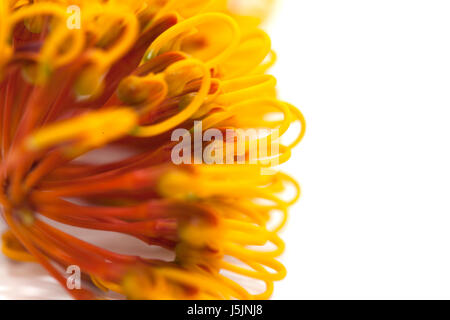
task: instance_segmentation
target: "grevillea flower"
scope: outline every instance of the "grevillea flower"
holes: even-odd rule
[[[299,187],[293,179],[284,173],[263,174],[261,169],[271,167],[274,162],[258,153],[257,162],[220,165],[194,164],[177,165],[170,159],[176,142],[171,139],[173,130],[183,128],[193,132],[195,121],[202,121],[202,130],[214,128],[220,131],[254,128],[265,128],[283,135],[294,122],[301,122],[301,131],[291,144],[279,144],[278,153],[269,155],[279,163],[289,160],[292,148],[303,138],[305,125],[301,113],[293,106],[277,99],[274,78],[265,73],[275,60],[268,36],[258,27],[269,10],[271,1],[253,1],[255,10],[243,5],[246,1],[205,0],[1,0],[0,5],[0,133],[1,179],[0,200],[3,217],[9,229],[3,236],[3,253],[13,260],[39,262],[62,286],[66,287],[66,267],[79,265],[87,286],[67,292],[79,299],[104,298],[110,290],[132,299],[261,299],[270,297],[274,282],[285,277],[285,268],[277,259],[285,247],[278,233],[286,221],[287,210],[299,197]],[[60,223],[81,228],[122,233],[136,238],[150,246],[157,246],[172,251],[175,258],[169,261],[119,253],[95,246],[57,228]],[[264,283],[265,290],[254,293],[243,278]],[[237,146],[237,139],[223,138],[222,147]],[[297,192],[291,199],[285,199],[285,191],[293,186]],[[203,141],[200,146],[192,144],[192,151],[218,142]],[[265,148],[280,142],[269,134]],[[243,157],[249,161],[250,142],[246,142]],[[271,221],[278,212],[282,217],[276,226]],[[110,160],[97,161],[100,154]],[[120,155],[120,159],[110,158],[111,154]],[[226,150],[221,157],[229,156]]]

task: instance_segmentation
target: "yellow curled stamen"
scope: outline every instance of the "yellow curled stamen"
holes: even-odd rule
[[[70,30],[66,25],[66,21],[68,17],[68,13],[60,5],[49,3],[37,3],[31,6],[25,6],[14,12],[7,21],[10,29],[13,29],[15,25],[21,21],[25,21],[37,17],[45,15],[49,15],[57,18],[58,23],[53,27],[53,31],[45,42],[38,59],[42,63],[43,73],[39,74],[41,81],[50,67],[55,68],[63,65],[78,57],[84,46],[84,34],[78,30]],[[67,39],[71,39],[71,46],[67,48]],[[60,52],[63,47],[62,54]]]
[[[168,29],[155,40],[151,45],[146,55],[147,59],[151,59],[152,57],[157,56],[164,45],[173,40],[180,35],[201,24],[209,22],[222,22],[228,25],[232,33],[232,39],[228,46],[221,51],[222,52],[210,60],[205,62],[208,68],[218,65],[231,54],[238,44],[240,37],[240,32],[237,23],[230,17],[221,13],[205,13],[188,19],[183,21]]]
[[[271,259],[269,260],[265,260],[262,264],[274,270],[276,273],[272,273],[265,270],[265,268],[258,271],[251,270],[223,261],[221,263],[221,267],[226,270],[245,276],[257,279],[269,281],[278,281],[282,279],[286,276],[286,270],[284,266],[276,260]],[[245,257],[243,258],[239,252],[240,251],[228,249],[227,252],[232,256],[234,256],[243,262],[249,265],[248,261]],[[253,260],[253,259],[257,258],[263,260],[256,256],[249,258]]]
[[[42,3],[37,3],[30,6],[23,7],[16,11],[12,13],[8,20],[9,27],[12,29],[17,23],[26,19],[42,15],[49,15],[60,18],[60,19],[65,21],[67,17],[67,13],[65,9],[59,5],[51,3],[45,2],[40,2]]]
[[[264,98],[258,99],[250,99],[233,105],[224,109],[224,111],[213,114],[203,120],[203,128],[207,129],[225,122],[234,116],[241,115],[237,120],[242,119],[242,114],[244,109],[256,110],[265,106],[269,106],[279,110],[284,116],[282,121],[278,125],[277,131],[271,131],[267,136],[256,139],[256,141],[263,139],[271,143],[275,141],[283,135],[287,131],[290,126],[292,119],[291,113],[289,108],[286,104],[275,99]],[[246,121],[253,121],[257,123],[263,123],[267,126],[274,122],[268,121],[264,122],[250,118]],[[254,127],[250,125],[247,127]]]
[[[306,121],[301,111],[292,105],[288,103],[286,103],[289,107],[291,114],[295,116],[295,121],[299,120],[301,127],[299,134],[294,141],[287,146],[287,148],[291,149],[298,145],[302,140],[304,138],[306,130]]]
[[[221,94],[213,102],[222,105],[229,105],[240,102],[250,98],[258,97],[275,96],[276,92],[275,90],[276,82],[275,77],[268,75],[259,75],[253,76],[239,78],[227,81],[221,81]]]
[[[36,260],[22,245],[13,234],[11,231],[6,231],[2,236],[2,253],[9,258],[16,261],[25,262],[36,262]]]
[[[172,117],[157,124],[153,125],[139,127],[133,134],[140,137],[148,137],[157,135],[167,131],[175,127],[190,118],[194,114],[204,101],[209,92],[211,84],[211,78],[209,69],[200,61],[193,59],[186,59],[172,64],[165,72],[166,77],[174,73],[178,70],[188,66],[200,68],[203,74],[202,82],[198,92],[188,106]]]
[[[179,0],[169,0],[158,12],[158,14],[155,19],[157,19],[163,15],[168,13],[172,11],[176,11],[180,15],[185,18],[188,18],[193,16],[200,12],[209,5],[216,0],[184,0],[180,2]]]
[[[134,13],[130,11],[127,6],[104,6],[100,7],[92,6],[83,11],[83,19],[85,19],[87,24],[97,16],[107,17],[113,20],[122,22],[124,30],[122,32],[119,40],[118,40],[106,50],[100,49],[95,49],[90,53],[90,57],[94,63],[98,65],[100,69],[106,68],[125,54],[130,49],[137,39],[139,32],[139,23]]]
[[[106,281],[97,277],[93,275],[90,276],[92,277],[90,277],[93,284],[103,291],[106,292],[110,290],[116,292],[120,294],[123,294],[123,290],[121,285],[111,282]]]
[[[276,63],[277,59],[277,55],[275,51],[274,50],[270,50],[270,51],[267,58],[266,56],[266,61],[262,61],[264,62],[258,66],[253,70],[248,73],[252,74],[263,74],[265,73]]]
[[[68,32],[66,27],[63,26],[56,29],[50,36],[42,50],[40,59],[43,63],[50,64],[55,68],[62,66],[67,64],[79,56],[80,52],[83,50],[85,41],[84,37],[84,33],[80,32],[76,30]],[[72,44],[70,48],[63,48],[63,54],[58,54],[61,49],[61,44],[65,43],[67,39],[71,39]]]
[[[220,66],[223,78],[228,79],[238,77],[245,74],[249,74],[261,64],[271,51],[271,41],[269,36],[263,31],[258,28],[250,33],[243,36],[240,44],[233,54]]]

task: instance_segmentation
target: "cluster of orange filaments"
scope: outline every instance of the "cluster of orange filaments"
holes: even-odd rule
[[[297,200],[299,192],[297,183],[284,173],[262,174],[261,169],[272,165],[268,161],[236,165],[175,165],[171,160],[171,133],[176,129],[192,130],[195,121],[202,121],[204,129],[233,130],[247,128],[269,128],[283,135],[294,122],[301,122],[301,131],[291,144],[279,144],[279,154],[273,155],[279,164],[289,159],[292,149],[303,137],[305,125],[301,114],[294,106],[276,99],[275,78],[265,73],[275,60],[269,37],[258,27],[270,1],[262,1],[255,12],[241,5],[244,1],[208,0],[1,0],[0,5],[0,180],[0,200],[3,217],[9,229],[3,236],[2,252],[13,260],[38,262],[66,288],[65,267],[79,265],[88,286],[68,292],[78,299],[102,298],[108,290],[133,299],[261,299],[271,297],[274,282],[285,277],[285,268],[277,259],[285,247],[278,233],[286,221],[287,209]],[[157,246],[172,251],[175,257],[168,261],[118,253],[98,247],[60,230],[51,221],[82,228],[122,233],[134,237],[151,246]],[[240,278],[249,278],[264,284],[264,291],[251,292]],[[89,155],[108,155],[118,153],[123,157],[104,162],[93,161]],[[283,192],[292,187],[298,191],[290,200],[283,199]],[[282,217],[275,226],[272,219],[277,213]],[[236,140],[224,142],[234,145]]]

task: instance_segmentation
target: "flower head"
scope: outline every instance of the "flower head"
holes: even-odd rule
[[[294,106],[276,99],[275,78],[265,73],[275,60],[268,35],[258,27],[272,1],[253,2],[253,6],[243,6],[244,1],[208,0],[78,0],[64,1],[5,0],[0,2],[0,158],[1,178],[0,201],[3,217],[10,229],[3,235],[3,253],[14,260],[38,262],[65,287],[66,281],[63,269],[76,264],[95,288],[68,291],[78,299],[102,298],[110,290],[135,299],[236,299],[269,298],[273,289],[273,282],[282,279],[287,271],[277,258],[283,251],[284,244],[277,234],[286,221],[288,207],[300,196],[297,183],[285,173],[266,175],[260,170],[271,166],[289,159],[292,149],[303,138],[305,125],[302,115]],[[221,132],[253,128],[269,128],[269,136],[253,138],[260,147],[255,159],[250,158],[251,141],[246,141],[240,155],[244,163],[215,165],[199,164],[175,165],[171,160],[174,145],[170,135],[178,128],[193,132],[196,121],[202,121],[202,130],[215,129]],[[170,261],[118,253],[98,247],[60,230],[48,220],[76,227],[122,233],[136,238],[151,246],[157,246],[174,252],[174,259]],[[214,155],[227,160],[238,147],[238,139],[233,137],[188,144],[194,150],[214,145]],[[296,120],[302,126],[297,138],[291,144],[281,144],[272,132],[276,131],[283,135]],[[251,292],[237,277],[251,278],[266,284],[262,292]],[[293,198],[286,201],[281,195],[289,187],[297,191]],[[276,154],[265,154],[275,143],[280,144]],[[278,212],[283,218],[273,227],[273,215]],[[98,161],[101,154],[108,161]]]

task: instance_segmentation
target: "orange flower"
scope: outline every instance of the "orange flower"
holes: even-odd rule
[[[3,235],[3,253],[14,260],[38,262],[66,288],[66,280],[63,270],[71,265],[79,266],[83,274],[100,289],[67,290],[77,299],[105,298],[105,291],[114,291],[133,299],[246,299],[271,297],[274,282],[285,277],[285,267],[276,259],[284,250],[284,244],[277,234],[286,221],[287,210],[299,197],[299,187],[295,181],[284,173],[264,174],[260,170],[274,165],[261,151],[266,151],[279,141],[271,133],[254,162],[250,161],[250,142],[244,142],[244,163],[220,165],[193,164],[175,165],[171,158],[175,143],[170,137],[176,128],[193,131],[195,121],[203,121],[203,130],[214,129],[223,132],[250,128],[276,130],[283,135],[293,122],[300,121],[301,129],[295,141],[288,145],[280,144],[277,154],[268,155],[281,163],[289,159],[292,150],[303,138],[305,127],[303,116],[295,107],[277,99],[274,78],[265,73],[275,60],[268,36],[258,27],[272,1],[262,1],[254,9],[242,6],[243,1],[203,0],[173,0],[45,1],[8,0],[0,2],[0,104],[2,111],[0,124],[1,178],[0,201],[3,216],[10,230]],[[148,244],[174,251],[173,262],[117,253],[94,246],[56,228],[47,219],[72,226],[128,234]],[[265,283],[265,291],[253,293],[235,275]],[[224,137],[220,148],[237,148],[238,140]],[[281,195],[290,187],[298,190],[292,200],[284,200]],[[279,212],[283,218],[277,226],[272,225],[273,215]],[[122,158],[100,162],[97,155],[109,158],[118,153]],[[219,141],[202,141],[201,146],[192,145],[193,151]],[[262,137],[256,137],[256,142],[262,146]]]

